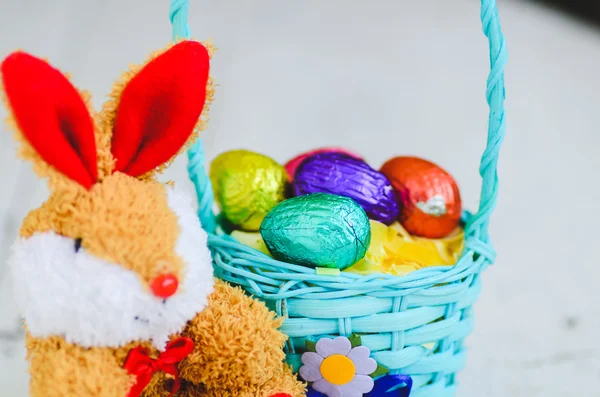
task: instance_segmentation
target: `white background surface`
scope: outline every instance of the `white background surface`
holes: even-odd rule
[[[487,112],[484,94],[488,63],[487,45],[480,28],[477,0],[316,1],[191,1],[191,29],[198,40],[212,37],[219,50],[213,62],[213,74],[219,85],[209,130],[203,136],[210,159],[225,149],[250,148],[269,154],[282,162],[300,151],[322,145],[345,145],[362,153],[375,167],[394,154],[412,154],[430,158],[447,168],[459,180],[466,206],[476,208],[480,182],[476,168],[484,146]],[[600,272],[597,251],[600,134],[598,124],[600,81],[600,32],[556,13],[515,0],[500,1],[501,17],[509,48],[509,65],[506,76],[508,134],[500,160],[501,198],[491,227],[498,252],[498,264],[486,271],[482,296],[476,306],[476,330],[469,340],[468,366],[460,376],[459,397],[600,396],[600,296],[597,291]],[[93,91],[98,109],[116,76],[130,63],[140,63],[151,50],[163,47],[169,40],[168,1],[0,0],[0,57],[17,47],[51,59],[56,66],[72,73],[75,84]],[[2,130],[0,146],[0,396],[25,397],[28,391],[22,337],[14,334],[19,322],[4,264],[9,247],[26,212],[41,203],[47,192],[28,165],[17,161],[11,135]],[[166,175],[193,191],[186,179],[184,159],[180,159]]]

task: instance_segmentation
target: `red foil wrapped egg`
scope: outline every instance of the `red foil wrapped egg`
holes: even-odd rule
[[[396,157],[387,161],[380,170],[390,181],[397,192],[401,206],[399,220],[406,230],[413,235],[430,238],[443,238],[452,232],[459,224],[461,216],[462,204],[458,187],[452,176],[442,168],[431,162],[417,157]]]
[[[294,178],[295,172],[299,165],[307,158],[315,154],[335,152],[333,153],[342,153],[350,156],[357,159],[362,159],[360,156],[345,149],[336,147],[322,147],[324,148],[315,149],[301,154],[288,161],[284,166],[288,174],[288,178],[291,183]]]

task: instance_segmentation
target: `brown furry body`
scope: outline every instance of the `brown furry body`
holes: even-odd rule
[[[142,67],[133,67],[116,83],[104,108],[97,115],[91,107],[88,93],[79,91],[94,119],[98,177],[98,182],[88,190],[66,177],[42,158],[22,134],[17,121],[12,116],[9,120],[21,145],[21,155],[32,162],[39,175],[48,178],[51,195],[45,204],[28,215],[21,228],[21,237],[27,238],[39,233],[51,231],[68,238],[79,239],[86,251],[135,273],[146,289],[156,275],[167,272],[182,277],[182,260],[175,253],[174,247],[180,231],[176,217],[167,206],[164,186],[154,178],[167,164],[137,178],[114,172],[115,161],[111,153],[111,136],[123,89]],[[264,305],[222,281],[216,281],[208,306],[189,321],[180,334],[170,335],[172,339],[183,336],[194,340],[194,351],[177,365],[182,384],[177,396],[188,397],[269,397],[277,393],[286,393],[293,397],[303,397],[305,387],[283,363],[284,355],[282,348],[286,337],[276,329],[281,324]],[[27,346],[31,377],[30,397],[126,397],[136,378],[124,369],[123,365],[130,350],[142,345],[154,359],[159,354],[149,341],[139,340],[118,348],[104,347],[86,348],[69,342],[57,335],[41,338],[27,336]],[[165,397],[170,395],[173,377],[160,371],[155,373],[142,395],[146,397]],[[204,127],[214,91],[212,79],[208,79],[203,113],[183,150]],[[159,56],[158,52],[149,59]]]
[[[195,349],[179,366],[180,376],[183,381],[182,386],[176,396],[253,397],[268,397],[277,393],[287,393],[294,397],[303,397],[305,388],[282,362],[284,355],[282,347],[286,337],[276,329],[281,324],[263,304],[245,295],[241,290],[221,281],[217,281],[208,307],[191,320],[181,334],[172,337],[187,336],[195,342]],[[28,357],[30,361],[31,384],[30,389],[31,397],[125,397],[135,379],[122,368],[128,353],[131,349],[141,345],[146,348],[152,357],[158,356],[158,351],[148,342],[134,342],[120,348],[85,348],[66,342],[61,336],[40,339],[27,336]],[[168,397],[171,393],[172,377],[158,371],[143,393],[144,397]]]

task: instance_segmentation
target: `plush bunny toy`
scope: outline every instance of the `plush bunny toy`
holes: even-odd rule
[[[31,378],[30,391],[32,397],[232,396],[304,396],[304,387],[284,364],[282,348],[285,338],[277,329],[279,324],[265,306],[225,283],[213,280],[210,252],[207,247],[207,234],[203,231],[189,200],[171,185],[157,182],[156,175],[198,134],[213,93],[209,72],[209,50],[197,41],[183,41],[154,56],[141,68],[133,68],[116,83],[102,111],[94,114],[87,94],[78,92],[63,74],[42,60],[22,52],[12,53],[1,65],[2,82],[22,156],[34,163],[37,173],[49,179],[50,197],[41,207],[29,213],[23,223],[10,261],[18,300],[25,321]]]

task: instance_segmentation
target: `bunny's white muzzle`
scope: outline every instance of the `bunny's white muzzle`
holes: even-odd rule
[[[99,346],[118,347],[133,341],[150,340],[159,350],[163,350],[170,335],[181,331],[189,320],[205,308],[213,288],[213,273],[210,253],[207,247],[207,233],[202,229],[188,197],[171,187],[167,188],[169,208],[176,214],[181,231],[176,244],[176,252],[185,263],[177,293],[166,300],[154,296],[141,282],[135,273],[120,266],[98,258],[82,249],[75,251],[73,239],[61,236],[53,232],[38,233],[26,239],[20,239],[14,245],[10,263],[15,285],[17,303],[23,315],[29,332],[34,337],[63,336],[67,341],[86,347]]]

